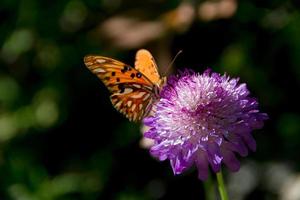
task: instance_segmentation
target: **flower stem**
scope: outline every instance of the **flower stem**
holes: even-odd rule
[[[208,179],[204,182],[205,198],[207,200],[215,200],[216,198],[216,196],[214,184],[211,176],[208,176]]]
[[[224,183],[222,172],[222,171],[219,172],[215,175],[217,176],[218,188],[221,198],[221,200],[228,200],[228,195],[226,191],[226,189]]]

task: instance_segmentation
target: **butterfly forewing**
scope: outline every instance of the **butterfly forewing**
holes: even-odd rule
[[[160,85],[161,80],[156,63],[153,57],[149,51],[145,49],[141,49],[136,53],[135,68],[146,76],[153,84]]]
[[[102,80],[106,86],[108,86],[123,83],[133,83],[140,84],[152,87],[152,82],[145,76],[137,70],[129,65],[125,64],[121,62],[110,58],[100,56],[96,56],[90,55],[92,56],[87,56],[83,59],[87,67]]]
[[[147,112],[149,106],[152,102],[154,87],[153,83],[143,74],[134,68],[119,61],[109,58],[101,56],[87,56],[83,59],[86,65],[105,85],[111,93],[111,100],[116,109],[125,115],[129,120],[133,121],[137,121],[141,119]]]

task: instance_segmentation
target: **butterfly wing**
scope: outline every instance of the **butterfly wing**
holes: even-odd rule
[[[143,116],[147,113],[152,102],[153,92],[154,85],[147,77],[134,68],[128,65],[116,60],[109,58],[101,56],[94,56],[93,55],[84,57],[84,62],[88,69],[96,75],[105,85],[111,93],[110,99],[115,108],[127,117],[131,121],[136,121],[141,120]]]
[[[149,51],[144,49],[140,49],[136,54],[135,68],[147,77],[152,83],[158,85],[158,87],[161,83],[161,77],[160,77],[156,63],[153,57]]]

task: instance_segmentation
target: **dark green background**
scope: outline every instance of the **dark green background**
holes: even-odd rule
[[[168,162],[158,162],[150,156],[147,150],[140,147],[140,124],[130,123],[111,106],[106,88],[83,64],[83,56],[92,53],[112,57],[133,65],[135,52],[141,48],[147,48],[153,53],[162,71],[179,50],[184,50],[173,65],[173,74],[177,69],[190,68],[202,73],[208,66],[220,73],[226,72],[233,77],[240,77],[241,82],[246,82],[253,96],[257,97],[261,111],[268,113],[270,118],[263,129],[253,132],[257,142],[257,152],[251,154],[246,158],[241,158],[242,170],[238,173],[231,173],[224,168],[229,192],[233,199],[277,199],[290,193],[284,183],[299,176],[300,162],[299,152],[300,140],[299,88],[300,82],[300,5],[297,0],[291,1],[269,0],[237,1],[237,9],[232,16],[209,19],[205,20],[199,17],[199,8],[205,1],[186,1],[195,12],[194,17],[187,23],[182,25],[177,20],[165,20],[168,15],[182,5],[180,0],[161,1],[157,0],[136,1],[132,0],[65,0],[61,1],[15,0],[1,0],[0,7],[0,199],[34,200],[69,199],[115,199],[119,200],[154,199],[215,199],[217,195],[214,184],[214,175],[204,183],[197,179],[197,172],[193,169],[182,175],[174,176]],[[134,24],[124,28],[124,21],[119,25],[114,25],[112,30],[107,27],[115,17],[134,20]],[[154,38],[138,40],[145,35],[130,30],[143,29]],[[122,37],[133,32],[137,33],[132,41],[124,39],[118,40],[114,35]],[[159,24],[160,29],[144,28],[147,23]]]

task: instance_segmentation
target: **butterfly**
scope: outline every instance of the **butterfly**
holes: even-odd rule
[[[89,55],[84,57],[84,62],[88,69],[98,77],[106,86],[111,94],[110,99],[115,108],[124,115],[131,121],[139,121],[150,112],[153,103],[157,100],[159,92],[166,79],[165,77],[161,77],[158,71],[157,65],[153,57],[149,51],[145,49],[139,49],[136,54],[134,67],[114,59],[102,56],[94,55]]]

